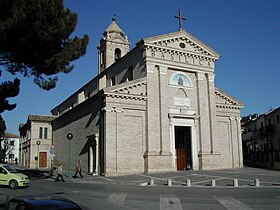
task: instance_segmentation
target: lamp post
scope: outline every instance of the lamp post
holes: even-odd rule
[[[36,166],[37,164],[37,169],[39,169],[39,149],[40,141],[38,141],[40,140],[36,141],[37,146],[38,144],[37,157],[37,163]]]
[[[70,141],[73,137],[73,134],[72,133],[68,133],[67,135],[68,143],[69,141],[68,148],[68,177],[70,180],[70,164],[71,166],[70,161]]]

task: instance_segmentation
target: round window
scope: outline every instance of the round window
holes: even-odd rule
[[[185,43],[182,43],[182,42],[178,45],[182,48],[185,48],[186,47]]]

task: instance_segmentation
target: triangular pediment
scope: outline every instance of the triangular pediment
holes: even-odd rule
[[[170,50],[188,53],[190,53],[202,56],[212,57],[216,59],[217,59],[221,56],[218,53],[204,43],[188,32],[184,30],[176,32],[175,32],[152,37],[144,39],[143,40],[144,45],[146,45],[154,47],[161,48],[165,50]]]
[[[113,86],[105,88],[104,90],[104,94],[109,95],[111,95],[123,97],[146,97],[146,78],[143,78],[139,79],[123,83]]]
[[[221,108],[230,108],[228,107],[236,108],[240,109],[244,107],[244,103],[243,103],[237,99],[234,98],[228,94],[221,90],[217,88],[215,90],[216,101],[216,105]]]

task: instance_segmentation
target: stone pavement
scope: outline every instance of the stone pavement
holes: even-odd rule
[[[123,184],[127,185],[150,186],[190,187],[229,187],[227,188],[236,187],[273,187],[280,188],[280,171],[276,171],[256,168],[243,167],[245,168],[234,169],[218,170],[196,171],[191,170],[185,171],[164,172],[160,173],[139,174],[127,175],[111,177],[106,177],[94,175],[86,175],[82,178],[73,178],[67,179],[67,176],[64,180],[75,183],[81,183],[88,184],[92,183],[99,184]]]

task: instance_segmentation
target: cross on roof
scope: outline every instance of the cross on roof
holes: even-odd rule
[[[183,30],[182,25],[182,21],[187,19],[183,17],[182,14],[181,9],[179,9],[179,16],[176,16],[174,17],[179,19],[179,29],[180,31]]]

